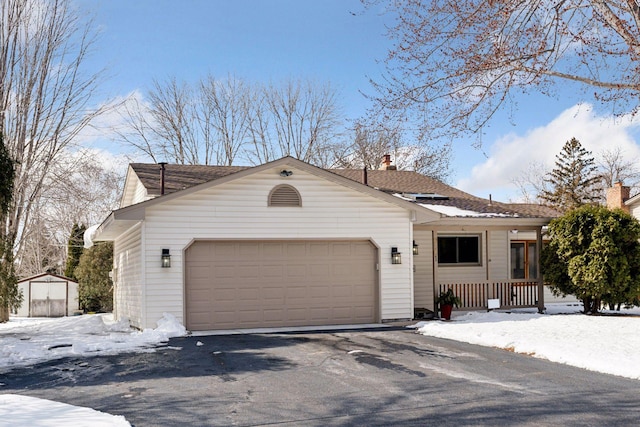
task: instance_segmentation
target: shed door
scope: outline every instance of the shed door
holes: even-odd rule
[[[35,317],[61,317],[66,315],[67,299],[67,282],[31,282],[31,311],[30,316]]]
[[[205,330],[239,328],[371,323],[377,321],[377,273],[375,268],[377,256],[376,248],[367,241],[200,241],[187,248],[186,256],[186,325],[189,330]]]

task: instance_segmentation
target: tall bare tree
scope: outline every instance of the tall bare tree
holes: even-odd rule
[[[603,181],[603,187],[608,188],[613,187],[614,183],[619,181],[628,186],[636,188],[637,194],[637,188],[640,183],[640,171],[637,158],[629,158],[620,147],[613,147],[605,149],[600,152],[596,162],[598,166],[599,173]]]
[[[75,152],[63,151],[52,167],[49,176],[43,183],[42,195],[34,203],[34,213],[29,218],[25,232],[22,238],[23,244],[21,262],[17,267],[17,273],[23,277],[46,271],[62,273],[67,255],[68,237],[75,223],[92,225],[100,223],[118,204],[122,188],[121,173],[104,164],[99,155],[92,150],[80,150]]]
[[[2,224],[4,235],[9,236],[16,258],[19,264],[25,236],[32,232],[29,228],[35,215],[43,189],[60,154],[73,143],[75,137],[100,111],[91,105],[93,96],[100,73],[87,73],[83,66],[94,39],[93,24],[77,14],[70,0],[2,0],[0,4],[0,131],[4,136],[7,147],[16,164],[13,198],[9,208],[7,222]]]
[[[539,196],[544,192],[549,191],[549,185],[545,180],[545,176],[548,171],[548,167],[542,162],[535,161],[528,164],[520,175],[512,179],[512,183],[518,188],[519,194],[517,200],[526,203],[536,203],[540,204],[544,202]]]
[[[155,162],[168,161],[180,164],[208,164],[209,154],[206,150],[202,152],[201,145],[208,146],[206,141],[202,141],[198,132],[198,118],[193,89],[186,82],[179,82],[174,76],[164,81],[154,80],[152,89],[146,94],[147,99],[143,99],[139,93],[134,93],[121,103],[117,108],[123,123],[114,129],[120,140],[153,159]]]
[[[288,80],[278,85],[253,84],[231,75],[224,79],[217,79],[209,74],[194,87],[171,78],[163,82],[156,81],[146,101],[134,97],[124,104],[121,113],[126,125],[117,131],[121,141],[127,143],[157,161],[165,160],[182,164],[214,164],[232,165],[240,158],[254,164],[262,163],[287,155],[320,165],[328,160],[325,152],[340,132],[341,119],[338,112],[336,93],[330,85],[317,84],[311,81]]]
[[[583,96],[601,101],[618,113],[637,112],[640,107],[640,6],[637,0],[552,0],[532,1],[510,0],[472,0],[463,2],[451,0],[362,0],[367,5],[384,5],[395,21],[388,29],[388,35],[394,44],[386,60],[388,74],[376,83],[378,106],[391,118],[401,117],[417,120],[432,136],[455,135],[464,132],[479,132],[505,103],[511,103],[513,92],[554,94],[559,84],[565,85],[575,83],[586,91]]]
[[[322,157],[328,155],[323,150],[337,135],[337,129],[340,120],[335,91],[329,84],[319,85],[310,80],[303,81],[291,79],[280,85],[270,85],[265,88],[265,98],[268,107],[266,111],[271,119],[272,134],[275,139],[270,145],[275,157],[291,156],[304,161],[317,164],[324,161]]]
[[[339,146],[334,152],[334,167],[343,168],[366,168],[372,170],[379,169],[386,154],[391,155],[395,164],[398,169],[415,171],[446,182],[450,174],[451,149],[450,144],[445,144],[440,147],[421,142],[414,136],[408,136],[398,127],[392,128],[382,125],[375,125],[358,122],[353,129],[353,143]]]
[[[252,105],[255,94],[250,84],[232,75],[223,80],[219,80],[210,75],[200,82],[200,90],[201,106],[200,123],[203,135],[207,136],[202,140],[208,144],[204,148],[214,154],[216,163],[222,165],[232,165],[241,152],[244,144],[248,142],[254,109]]]
[[[193,100],[194,96],[191,87],[185,83],[179,83],[175,77],[163,82],[157,80],[153,82],[153,89],[148,93],[150,110],[154,125],[152,129],[156,136],[161,150],[167,158],[175,158],[180,164],[193,164],[199,162],[199,145],[198,136],[195,130],[197,117]]]

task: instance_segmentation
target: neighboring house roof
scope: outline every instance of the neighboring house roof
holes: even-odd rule
[[[387,170],[368,170],[366,174],[367,186],[391,194],[395,194],[405,200],[412,201],[426,208],[446,216],[465,217],[509,217],[552,218],[561,215],[556,211],[543,205],[527,204],[506,204],[477,197],[448,185],[438,180],[413,171]],[[229,176],[251,168],[243,166],[172,165],[168,164],[165,167],[165,195]],[[130,167],[145,187],[149,196],[159,196],[161,192],[161,167],[157,164],[133,163]],[[362,184],[364,180],[364,171],[359,169],[324,169],[334,174]]]

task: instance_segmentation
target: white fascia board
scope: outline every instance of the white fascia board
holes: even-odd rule
[[[145,219],[145,207],[140,203],[131,206],[113,211],[111,213],[100,225],[97,229],[94,235],[94,241],[110,241],[114,240],[132,227]]]
[[[503,227],[507,228],[522,227],[530,227],[534,228],[548,225],[553,218],[518,218],[512,217],[508,218],[502,217],[445,217],[439,221],[428,224],[428,225],[447,226],[470,226],[493,227]]]
[[[635,204],[640,201],[640,194],[637,194],[624,202],[625,205],[627,206],[631,206]]]

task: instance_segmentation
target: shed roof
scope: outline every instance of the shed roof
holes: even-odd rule
[[[40,274],[21,279],[17,282],[20,283],[34,281],[42,281],[37,279],[43,279],[48,276],[57,279],[57,281],[62,281],[74,283],[77,283],[77,281],[73,279],[63,276],[50,273],[42,273]]]

